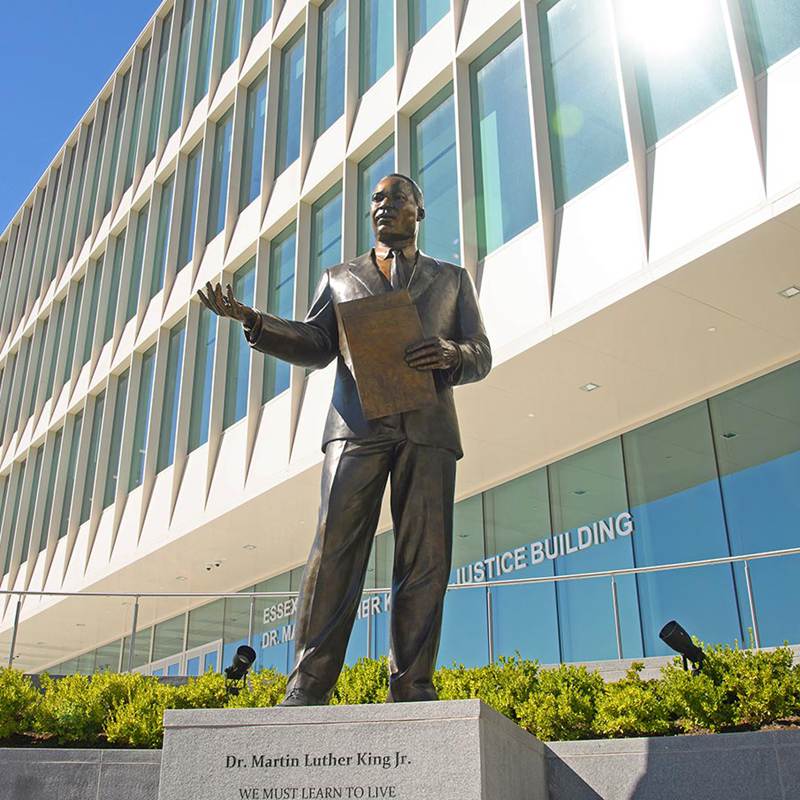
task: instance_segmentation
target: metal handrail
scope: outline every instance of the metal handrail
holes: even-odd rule
[[[749,608],[753,625],[753,642],[756,650],[760,649],[760,637],[750,573],[750,561],[794,555],[800,555],[800,547],[675,563],[560,575],[501,579],[476,582],[448,584],[447,590],[503,587],[593,579],[610,578],[611,596],[618,658],[622,658],[622,642],[616,579],[621,576],[643,574],[726,564],[743,563]],[[252,637],[255,602],[257,598],[276,598],[297,597],[299,593],[295,591],[245,592],[107,592],[87,591],[83,592],[0,589],[0,596],[17,596],[8,663],[10,667],[13,662],[21,609],[24,599],[29,596],[50,597],[117,597],[135,599],[131,626],[128,670],[132,669],[132,663],[140,600],[147,598],[236,598],[250,600],[250,617],[248,629]],[[370,595],[391,593],[391,587],[364,588],[361,594]]]

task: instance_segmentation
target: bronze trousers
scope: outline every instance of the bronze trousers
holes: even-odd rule
[[[328,444],[323,466],[320,511],[317,532],[302,579],[295,625],[295,665],[286,691],[299,687],[318,699],[327,699],[343,666],[348,641],[362,594],[368,562],[387,480],[391,479],[391,507],[395,538],[392,586],[389,702],[437,699],[432,680],[439,643],[444,599],[451,566],[453,511],[456,455],[448,450],[418,445],[404,440],[335,441]]]

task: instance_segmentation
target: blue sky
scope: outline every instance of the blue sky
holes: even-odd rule
[[[0,233],[7,227],[8,223],[158,6],[160,0],[34,0],[30,2],[4,2],[0,16],[0,169]]]

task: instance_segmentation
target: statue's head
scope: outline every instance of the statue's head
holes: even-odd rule
[[[371,198],[371,220],[376,240],[384,244],[392,245],[415,239],[419,223],[425,218],[424,200],[422,190],[414,180],[402,174],[393,173],[381,179],[376,185]]]

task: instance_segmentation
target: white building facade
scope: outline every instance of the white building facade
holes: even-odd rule
[[[311,373],[250,351],[238,325],[211,317],[194,295],[208,281],[231,282],[238,297],[263,310],[302,319],[321,271],[370,247],[368,198],[377,179],[394,170],[414,176],[426,193],[421,249],[469,270],[477,284],[496,365],[486,381],[456,390],[466,456],[459,464],[452,581],[466,583],[622,570],[800,547],[800,1],[782,0],[165,0],[0,237],[0,590],[82,594],[0,596],[0,648],[8,648],[18,613],[14,664],[29,671],[84,672],[129,666],[160,675],[221,668],[235,646],[251,640],[262,665],[286,671],[292,659],[292,598],[314,533],[324,420],[333,381],[332,367]],[[477,664],[514,652],[549,663],[664,654],[657,630],[672,617],[707,642],[799,643],[800,555],[738,563],[617,576],[596,578],[462,589],[448,594],[439,662]],[[347,660],[387,652],[387,595],[376,594],[359,613]],[[391,523],[385,506],[373,552],[367,587],[391,586]],[[131,648],[133,598],[91,597],[85,593],[233,593],[254,590],[287,594],[285,598],[142,597]]]

